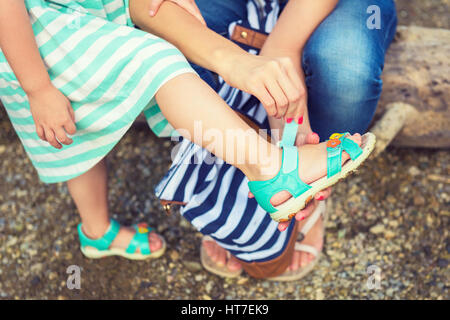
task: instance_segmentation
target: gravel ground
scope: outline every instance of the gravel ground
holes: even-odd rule
[[[166,171],[170,163],[171,142],[156,139],[146,128],[133,127],[108,158],[110,169],[110,201],[116,218],[127,224],[138,221],[145,221],[155,226],[168,242],[168,251],[163,257],[154,261],[134,262],[115,257],[95,261],[84,259],[80,251],[76,231],[78,216],[64,184],[46,186],[40,183],[7,118],[4,109],[0,108],[0,259],[0,299],[32,299],[36,298],[69,299],[73,298],[128,299],[449,299],[449,269],[448,264],[450,248],[449,230],[450,156],[449,151],[391,148],[375,159],[371,158],[357,176],[353,176],[336,187],[333,196],[335,205],[327,226],[324,254],[315,270],[300,282],[288,284],[251,279],[245,276],[232,280],[223,280],[204,271],[199,262],[200,235],[178,214],[166,215],[153,194],[153,187]],[[449,1],[398,0],[400,23],[444,27],[449,28],[448,22],[442,14],[448,11]],[[81,290],[69,290],[66,285],[67,269],[71,265],[81,266]],[[368,282],[372,283],[366,270],[379,272],[381,279],[378,287],[369,289]]]

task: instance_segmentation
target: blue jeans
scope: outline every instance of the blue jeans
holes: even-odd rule
[[[308,93],[308,108],[312,130],[318,133],[322,140],[328,139],[333,132],[341,132],[362,133],[366,131],[374,115],[382,88],[381,74],[384,64],[385,53],[395,34],[397,19],[395,5],[392,0],[340,0],[333,12],[322,22],[311,36],[304,49],[302,61]],[[231,22],[247,18],[246,0],[195,0],[209,27],[216,32],[224,36],[228,35],[228,27]],[[380,8],[381,20],[381,29],[369,29],[365,24],[371,14],[367,13],[367,8],[375,4]],[[212,88],[216,87],[216,81],[212,73],[204,69],[194,65],[197,72]]]

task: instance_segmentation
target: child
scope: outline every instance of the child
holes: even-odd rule
[[[48,183],[67,181],[69,190],[80,213],[82,222],[78,228],[83,253],[90,258],[118,255],[131,259],[158,258],[165,250],[164,240],[145,226],[122,227],[108,216],[106,170],[104,158],[125,133],[139,114],[144,112],[153,131],[160,136],[171,136],[174,129],[239,169],[252,181],[249,185],[257,200],[278,221],[286,220],[303,206],[309,197],[355,169],[368,155],[373,147],[373,136],[335,135],[329,143],[293,148],[292,137],[297,132],[295,119],[302,119],[302,109],[294,103],[274,111],[276,115],[286,117],[292,125],[287,125],[283,137],[283,150],[269,143],[254,131],[233,111],[194,73],[185,59],[175,47],[157,37],[134,28],[128,13],[128,1],[114,0],[105,5],[99,0],[70,1],[64,0],[1,0],[0,10],[0,96],[16,131],[42,181]],[[283,81],[266,89],[274,98],[284,89],[292,89],[299,80],[282,74]],[[276,209],[270,205],[272,195],[287,189],[294,197]],[[298,168],[298,153],[301,153],[301,166]],[[197,135],[199,124],[204,134]],[[271,68],[277,68],[272,60]]]

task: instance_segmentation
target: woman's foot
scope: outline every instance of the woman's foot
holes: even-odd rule
[[[203,240],[201,245],[205,248],[206,253],[215,264],[220,267],[226,266],[228,270],[232,273],[234,273],[242,269],[242,266],[237,258],[230,254],[228,254],[226,250],[219,245],[213,240]]]
[[[205,240],[201,243],[208,255],[217,265],[221,267],[226,265],[229,272],[235,272],[242,269],[242,265],[240,264],[239,260],[230,254],[227,254],[227,251],[213,240]],[[315,248],[320,252],[322,249],[324,236],[322,226],[322,216],[318,220],[305,236],[301,243],[307,245],[309,245]],[[290,271],[294,271],[305,267],[315,259],[314,255],[310,253],[302,251],[295,251],[292,258],[291,263],[287,270]],[[306,219],[298,223],[298,230],[302,229],[307,220]]]

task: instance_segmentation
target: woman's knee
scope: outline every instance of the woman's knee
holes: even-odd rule
[[[346,130],[356,132],[364,131],[372,119],[382,88],[381,74],[384,62],[384,51],[380,49],[376,39],[355,30],[347,30],[347,32],[336,31],[332,34],[321,34],[317,39],[312,38],[305,49],[303,58],[311,118],[311,123],[316,124],[320,121],[328,123],[329,130],[318,128],[321,138],[333,131]]]

